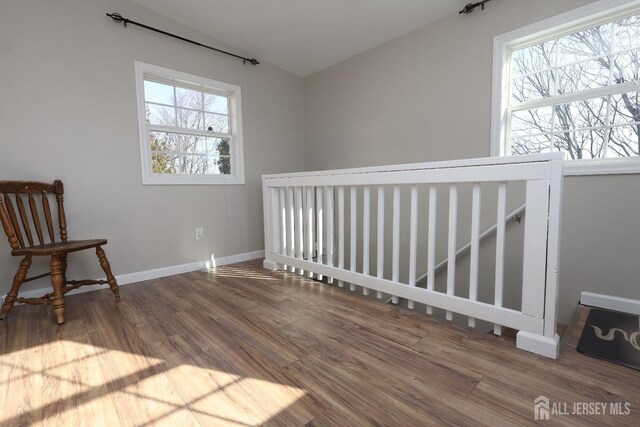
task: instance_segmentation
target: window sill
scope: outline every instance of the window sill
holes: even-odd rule
[[[213,175],[205,176],[185,175],[156,174],[149,176],[143,176],[143,185],[244,185],[245,181],[243,176],[227,175]]]
[[[625,158],[621,159],[570,160],[565,161],[564,165],[564,176],[570,176],[606,175],[629,174],[640,174],[640,158]]]

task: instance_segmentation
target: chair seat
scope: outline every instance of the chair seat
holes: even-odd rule
[[[107,239],[97,239],[95,240],[84,240],[60,242],[46,244],[23,248],[12,251],[12,255],[17,256],[25,255],[40,256],[49,256],[78,251],[107,244]]]

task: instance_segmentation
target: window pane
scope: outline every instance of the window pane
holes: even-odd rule
[[[548,97],[552,94],[554,82],[552,71],[544,71],[546,72],[537,73],[522,77],[514,78],[512,81],[512,86],[511,90],[512,102],[523,102]]]
[[[174,97],[173,86],[168,85],[154,82],[150,81],[144,81],[144,89],[145,101],[159,103],[169,105],[174,105]]]
[[[539,135],[537,136],[513,137],[511,141],[511,153],[516,155],[535,154],[549,152],[551,151],[551,135]]]
[[[609,145],[607,153],[607,157],[625,157],[638,156],[640,144],[639,132],[640,130],[638,126],[624,126],[611,128],[609,139]]]
[[[200,111],[188,110],[190,109],[177,108],[178,123],[178,127],[189,129],[202,129],[203,117],[203,113]]]
[[[512,113],[511,123],[512,135],[515,136],[520,136],[548,132],[552,130],[551,124],[552,122],[552,106],[535,109],[516,111]]]
[[[624,49],[635,46],[640,46],[640,15],[636,15],[619,20],[617,23],[615,31],[615,36],[613,48],[614,51],[618,51]]]
[[[213,132],[222,133],[229,133],[229,117],[224,115],[217,114],[205,113],[205,130]]]
[[[591,60],[559,68],[556,72],[558,83],[557,94],[571,93],[599,87],[608,86],[609,78],[608,57],[600,60]]]
[[[176,106],[181,107],[199,110],[203,110],[203,103],[202,92],[194,90],[176,87]]]
[[[574,131],[556,134],[554,141],[554,145],[555,149],[564,152],[566,159],[580,159],[599,158],[603,157],[604,151],[604,147],[605,127],[596,129],[583,131]]]
[[[231,174],[231,168],[229,139],[213,138],[167,132],[150,132],[150,142],[152,154],[152,167],[154,173],[169,174]]]
[[[556,40],[546,42],[523,49],[517,50],[512,53],[512,75],[517,76],[532,73],[551,68],[551,67],[555,66],[555,50]]]
[[[593,98],[555,106],[556,115],[555,126],[556,130],[566,130],[586,128],[602,126],[606,126],[607,102],[607,98]]]
[[[151,124],[161,125],[168,126],[176,126],[175,108],[163,106],[152,104],[147,103],[146,108],[147,122]]]
[[[614,68],[613,83],[617,84],[637,80],[640,78],[640,50],[633,50],[617,55],[615,59]]]
[[[510,60],[511,72],[511,92],[510,107],[516,108],[523,103],[534,105],[551,104],[551,106],[513,112],[509,120],[508,145],[512,154],[524,154],[557,151],[562,152],[566,159],[583,159],[638,156],[640,149],[640,91],[616,94],[620,83],[640,82],[640,14],[576,32],[523,49],[512,51]],[[594,90],[600,93],[598,98],[588,92]],[[567,103],[568,98],[576,100]]]
[[[210,112],[228,115],[229,114],[228,107],[228,98],[223,96],[213,95],[215,94],[204,93],[204,107],[205,111]]]
[[[635,92],[612,95],[611,123],[615,125],[635,123],[636,122],[640,122],[640,92]]]
[[[613,25],[611,22],[603,25],[591,28],[572,34],[563,37],[558,40],[558,65],[562,65],[581,61],[598,56],[608,54]]]

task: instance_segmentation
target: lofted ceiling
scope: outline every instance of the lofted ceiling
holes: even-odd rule
[[[299,76],[306,76],[450,14],[456,14],[469,0],[132,0],[135,2],[225,43],[248,55],[275,65]]]

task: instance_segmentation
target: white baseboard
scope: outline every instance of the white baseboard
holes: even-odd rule
[[[607,309],[631,314],[640,315],[640,300],[629,299],[607,295],[588,292],[581,292],[580,303],[584,305]]]
[[[265,253],[264,249],[256,251],[239,254],[216,258],[209,260],[204,264],[208,267],[213,267],[236,263],[247,261],[260,258],[264,258]]]
[[[121,286],[142,281],[175,275],[199,270],[256,259],[264,257],[264,250],[257,250],[259,251],[250,252],[211,259],[206,261],[201,261],[159,268],[137,272],[118,275],[115,276],[119,286]],[[52,291],[51,286],[44,288],[31,290],[19,293],[19,297],[30,298],[37,298]],[[70,291],[65,295],[71,295],[105,289],[106,285],[100,286],[86,286]],[[5,297],[3,294],[2,303]]]

